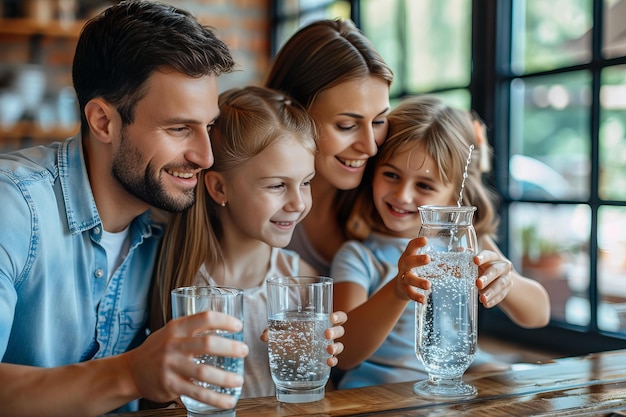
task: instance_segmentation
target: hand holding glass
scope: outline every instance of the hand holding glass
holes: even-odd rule
[[[324,331],[331,326],[330,317],[332,310],[332,279],[328,277],[314,277],[298,276],[296,277],[275,277],[267,279],[268,313],[268,347],[270,371],[276,388],[277,399],[282,402],[295,403],[318,401],[324,398],[325,389],[330,373],[330,368],[327,363],[328,356],[327,347],[333,342],[325,338]]]
[[[173,318],[188,316],[204,311],[218,311],[229,315],[243,321],[243,290],[237,288],[212,286],[208,287],[184,287],[175,289],[171,293]],[[195,358],[195,363],[209,365],[242,375],[244,370],[244,359],[209,355],[207,354]],[[185,396],[181,396],[181,400],[186,407],[189,417],[205,416],[206,415],[235,416],[235,409],[225,410],[206,404]],[[193,381],[198,385],[218,392],[232,395],[237,402],[241,393],[241,387],[233,388],[225,388],[199,381]],[[235,333],[216,330],[217,335],[243,342],[243,331]]]

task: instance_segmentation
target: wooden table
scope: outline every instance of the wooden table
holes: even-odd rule
[[[374,415],[395,416],[479,416],[483,417],[504,416],[626,416],[626,349],[570,358],[564,358],[545,363],[513,365],[511,370],[501,372],[464,375],[464,380],[476,386],[479,395],[472,399],[435,401],[418,397],[412,390],[414,382],[382,385],[356,389],[331,391],[326,393],[325,398],[318,402],[298,404],[284,404],[271,397],[241,399],[236,408],[236,417],[295,416],[368,416]],[[186,411],[183,407],[122,414],[110,414],[109,417],[138,417],[143,416],[186,417]]]

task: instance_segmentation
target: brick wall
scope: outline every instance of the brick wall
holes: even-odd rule
[[[269,0],[196,0],[194,1],[181,1],[175,2],[194,12],[202,22],[215,28],[218,34],[230,48],[238,65],[238,71],[224,77],[220,82],[220,88],[226,88],[261,83],[269,67],[270,44],[269,39],[270,28],[269,15]]]

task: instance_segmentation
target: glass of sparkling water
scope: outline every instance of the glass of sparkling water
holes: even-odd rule
[[[429,280],[431,284],[425,304],[416,304],[415,351],[429,375],[429,380],[417,382],[414,386],[414,393],[430,398],[466,398],[475,396],[477,392],[475,387],[462,381],[462,376],[474,360],[477,348],[478,291],[475,284],[479,269],[473,262],[477,241],[471,220],[476,207],[424,206],[419,208],[422,224],[418,235],[427,237],[428,243],[419,252],[429,254],[431,260],[429,264],[415,269],[416,274]]]
[[[300,403],[317,401],[324,398],[326,384],[331,373],[327,361],[330,356],[326,349],[332,341],[325,338],[324,333],[330,326],[330,315],[332,311],[332,278],[317,276],[295,276],[293,277],[272,277],[267,280],[268,333],[268,348],[270,372],[276,388],[276,396],[279,401],[289,403]]]
[[[243,321],[243,290],[231,287],[208,286],[179,287],[171,292],[172,308],[172,317],[176,318],[195,314],[204,311],[218,311],[235,317]],[[210,415],[217,415],[224,417],[236,416],[235,409],[222,409],[206,404],[185,396],[181,396],[181,400],[186,408],[189,417],[194,417]],[[208,365],[223,369],[243,376],[244,370],[244,359],[209,355],[208,354],[193,358],[197,364]],[[242,387],[232,388],[226,388],[194,380],[195,384],[217,392],[231,394],[238,401]],[[243,331],[235,333],[217,330],[214,332],[222,337],[243,341]]]

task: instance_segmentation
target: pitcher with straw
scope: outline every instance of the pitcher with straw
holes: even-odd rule
[[[475,284],[478,273],[478,266],[473,262],[477,239],[471,222],[476,207],[432,206],[423,206],[419,208],[422,224],[419,235],[428,238],[428,244],[421,249],[421,253],[427,253],[432,260],[427,265],[417,268],[416,273],[432,282],[424,304],[416,304],[415,351],[429,375],[428,380],[418,382],[414,386],[414,392],[427,397],[470,397],[476,395],[476,388],[462,381],[462,376],[474,360],[477,348],[477,288]]]

